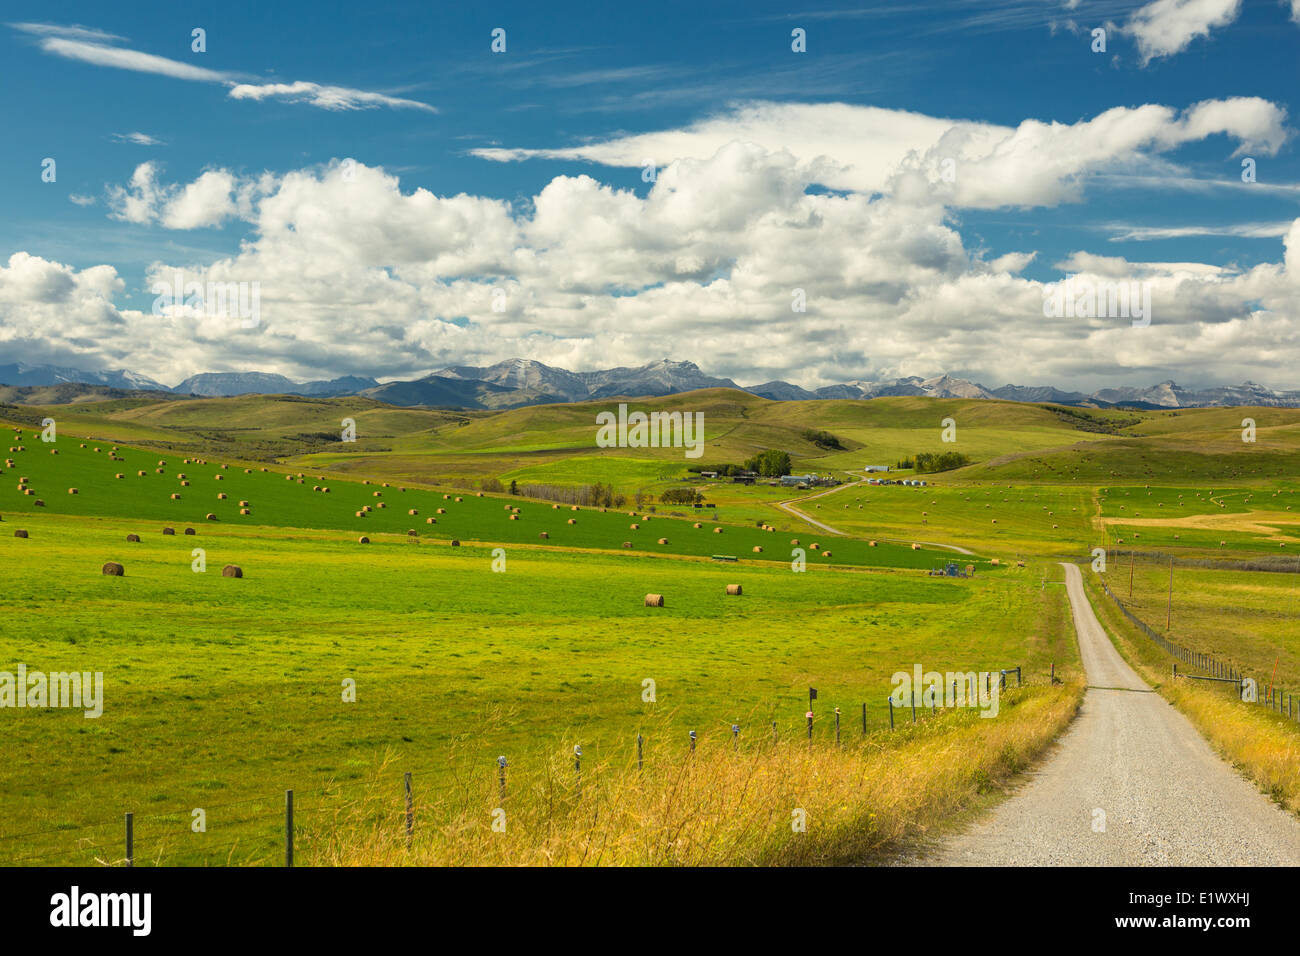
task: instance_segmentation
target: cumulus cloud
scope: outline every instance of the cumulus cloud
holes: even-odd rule
[[[1285,109],[1258,97],[1240,97],[1200,102],[1181,112],[1165,106],[1118,107],[1072,124],[1027,120],[1014,127],[932,117],[910,112],[844,104],[794,104],[750,103],[679,129],[632,135],[560,149],[481,148],[473,154],[496,161],[518,161],[535,157],[586,161],[617,167],[659,166],[686,159],[708,159],[730,142],[752,143],[771,152],[788,151],[798,168],[809,180],[834,189],[887,194],[924,204],[937,201],[955,207],[1049,206],[1080,199],[1089,176],[1140,169],[1183,144],[1221,134],[1237,143],[1237,153],[1250,150],[1273,156],[1288,138]]]
[[[1035,251],[1004,251],[989,259],[965,246],[942,203],[920,204],[886,194],[808,192],[812,168],[789,152],[730,142],[709,157],[668,162],[644,197],[584,175],[555,177],[523,206],[485,197],[404,189],[395,175],[351,161],[253,178],[213,169],[187,184],[164,184],[153,164],[142,164],[120,196],[118,214],[172,228],[245,221],[248,229],[237,254],[204,264],[158,261],[147,272],[144,283],[258,284],[261,313],[258,327],[182,309],[125,308],[122,282],[108,266],[80,271],[20,254],[0,274],[0,344],[9,355],[25,347],[64,364],[128,368],[173,383],[196,371],[256,368],[302,378],[352,373],[407,378],[449,364],[484,364],[517,354],[576,369],[642,363],[652,356],[691,357],[711,372],[748,383],[784,377],[810,387],[836,381],[952,371],[999,384],[1010,381],[1089,387],[1148,378],[1153,368],[1196,380],[1252,377],[1292,385],[1300,352],[1300,219],[1286,232],[1283,260],[1246,269],[1180,262],[1144,262],[1077,251],[1051,267],[1061,277],[1150,283],[1154,315],[1151,327],[1134,329],[1128,318],[1045,318],[1042,282],[1022,276]],[[791,311],[796,288],[807,297],[807,312]]]
[[[126,186],[109,186],[105,196],[112,218],[137,224],[159,224],[168,229],[185,230],[217,226],[234,217],[249,218],[256,197],[273,189],[275,178],[268,174],[258,177],[237,177],[227,170],[209,170],[187,185],[159,183],[160,165],[151,161],[138,165]]]
[[[1155,0],[1134,12],[1125,25],[1125,31],[1136,38],[1144,66],[1156,58],[1166,57],[1182,52],[1197,38],[1208,36],[1211,30],[1227,25],[1235,21],[1241,8],[1241,0]]]

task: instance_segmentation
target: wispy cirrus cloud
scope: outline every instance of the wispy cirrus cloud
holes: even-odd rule
[[[1109,237],[1109,241],[1147,241],[1194,237],[1209,237],[1214,236],[1244,238],[1281,238],[1287,235],[1293,224],[1292,219],[1287,221],[1208,225],[1195,225],[1164,227],[1145,227],[1120,224],[1111,224],[1102,228],[1116,230],[1116,234]]]
[[[114,133],[109,136],[114,142],[145,146],[152,146],[163,145],[163,141],[147,134],[138,131],[129,133]]]
[[[366,90],[303,81],[267,83],[250,74],[206,68],[118,45],[124,38],[88,27],[38,23],[10,23],[12,28],[37,38],[39,48],[52,55],[97,66],[170,77],[186,81],[222,84],[228,87],[228,97],[239,100],[279,100],[292,103],[304,103],[332,111],[362,110],[382,107],[437,112],[436,108],[423,102]]]

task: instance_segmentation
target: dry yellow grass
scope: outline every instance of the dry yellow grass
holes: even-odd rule
[[[643,771],[637,769],[634,755],[626,766],[583,762],[580,793],[570,746],[531,774],[511,769],[504,801],[493,773],[477,774],[454,792],[417,802],[415,836],[407,847],[399,768],[385,766],[360,801],[302,829],[300,859],[312,865],[816,865],[873,862],[887,858],[999,789],[1040,754],[1075,715],[1083,688],[1078,683],[1007,691],[998,718],[985,719],[966,709],[836,746],[820,741],[744,742],[736,749],[729,733],[702,736],[693,754],[683,745],[677,754],[648,754]]]

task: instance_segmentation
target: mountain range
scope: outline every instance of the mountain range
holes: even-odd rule
[[[418,379],[383,383],[367,377],[352,376],[298,383],[282,375],[258,372],[195,374],[172,388],[123,369],[92,372],[66,367],[17,363],[0,366],[0,384],[11,386],[42,386],[80,384],[126,390],[167,392],[185,396],[220,397],[247,394],[288,394],[317,397],[358,395],[401,406],[420,405],[466,409],[496,409],[617,397],[660,396],[706,388],[733,388],[774,400],[870,399],[888,396],[982,399],[1103,407],[1180,408],[1226,406],[1300,407],[1300,390],[1278,390],[1247,381],[1241,385],[1188,389],[1169,381],[1148,387],[1110,387],[1089,394],[1046,386],[1005,385],[994,389],[947,374],[927,379],[915,376],[877,382],[858,380],[809,390],[781,380],[743,387],[730,379],[708,376],[695,363],[664,360],[633,368],[624,367],[588,372],[575,372],[516,357],[486,367],[452,366]]]

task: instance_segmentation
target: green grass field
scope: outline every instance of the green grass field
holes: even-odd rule
[[[509,547],[505,573],[494,572],[490,548],[453,549],[393,537],[363,548],[323,530],[200,526],[197,536],[163,536],[158,521],[47,514],[25,520],[30,538],[0,537],[0,583],[8,612],[0,659],[47,671],[103,671],[104,716],[54,709],[11,712],[0,784],[4,814],[0,837],[9,861],[87,862],[116,857],[122,812],[135,812],[138,858],[167,863],[260,862],[276,855],[282,790],[295,788],[303,813],[324,812],[388,758],[427,788],[452,787],[463,774],[490,773],[499,752],[523,769],[562,740],[579,740],[593,760],[644,732],[652,749],[677,746],[689,728],[712,732],[738,721],[746,734],[800,733],[808,686],[819,687],[819,738],[830,732],[825,716],[840,705],[854,729],[865,701],[872,731],[887,725],[891,673],[913,667],[988,670],[1019,664],[1036,675],[1073,654],[1056,589],[1027,587],[1012,573],[955,581],[908,573],[813,569],[800,575],[778,565],[718,566],[697,561]],[[189,832],[192,809],[207,808],[208,832]],[[121,561],[125,577],[100,576],[105,560]],[[666,595],[664,609],[641,606],[647,591]],[[194,547],[206,550],[206,573],[191,570]],[[356,681],[356,703],[342,702],[343,680]],[[641,701],[646,679],[656,682],[657,703]],[[225,563],[241,565],[243,579],[221,577]],[[742,583],[743,597],[725,596],[727,583]]]
[[[48,708],[6,712],[6,765],[0,773],[0,840],[11,863],[117,861],[123,812],[136,813],[137,859],[168,864],[271,863],[279,857],[283,790],[293,787],[304,821],[331,819],[388,773],[397,807],[401,772],[411,770],[423,796],[489,783],[499,754],[520,774],[540,775],[562,749],[580,743],[593,766],[628,762],[638,732],[655,758],[683,749],[689,729],[714,742],[739,723],[743,743],[801,735],[809,685],[818,687],[816,741],[830,741],[834,707],[857,735],[863,702],[872,734],[887,728],[890,675],[901,669],[994,670],[1019,664],[1038,685],[1054,663],[1067,677],[1077,660],[1056,561],[1105,547],[1251,562],[1299,552],[1291,462],[1300,460],[1300,414],[1256,409],[1260,441],[1244,444],[1232,430],[1244,411],[1125,412],[921,399],[781,403],[715,390],[632,403],[643,408],[704,408],[709,423],[702,465],[737,462],[768,446],[791,451],[795,470],[831,471],[852,482],[862,467],[925,451],[961,450],[973,463],[918,488],[856,485],[826,493],[718,482],[698,484],[713,508],[581,508],[466,489],[483,478],[563,486],[608,483],[630,498],[683,485],[687,461],[678,449],[594,449],[594,403],[490,413],[391,408],[356,399],[127,400],[41,408],[5,406],[0,483],[0,669],[103,671],[104,716]],[[1276,659],[1280,682],[1300,686],[1293,575],[1179,568],[1173,632],[1183,642],[1262,672]],[[1135,611],[1154,624],[1162,619],[1165,573],[1154,558],[1135,572]],[[924,573],[951,560],[977,567],[972,579],[933,578]],[[842,534],[830,534],[777,507],[787,501]],[[332,441],[344,416],[357,421],[357,443]],[[808,428],[831,431],[843,449],[812,445]],[[58,443],[40,442],[39,421],[58,419]],[[792,538],[806,551],[807,572],[792,570]],[[958,443],[941,442],[942,418],[956,419]],[[207,833],[190,830],[193,809],[207,811]],[[105,561],[122,562],[125,577],[101,576]],[[643,607],[646,593],[665,594],[665,608]],[[195,547],[205,552],[206,572],[192,571]],[[356,681],[356,702],[343,701],[344,680]],[[655,682],[657,702],[642,701],[644,681]],[[244,578],[221,577],[224,564],[240,565]]]

